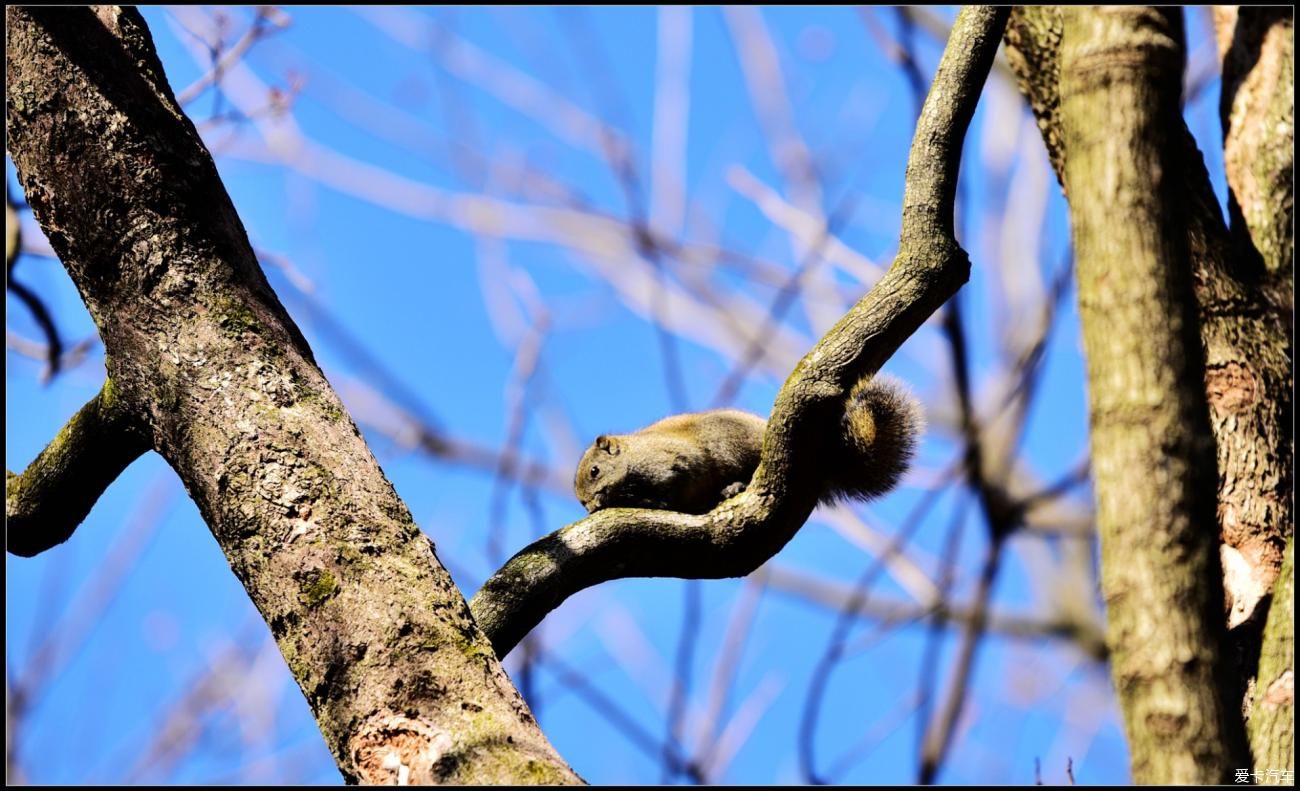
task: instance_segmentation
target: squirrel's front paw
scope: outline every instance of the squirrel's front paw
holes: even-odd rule
[[[745,491],[747,484],[744,482],[734,482],[723,489],[721,495],[721,499],[725,500],[735,496]]]

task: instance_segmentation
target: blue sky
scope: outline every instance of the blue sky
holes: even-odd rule
[[[294,134],[334,153],[322,171],[267,160],[266,134],[287,128],[284,121],[203,123],[239,105],[239,97],[206,90],[185,108],[201,126],[254,246],[291,261],[310,295],[277,267],[267,275],[354,415],[373,411],[368,388],[469,443],[500,448],[508,439],[517,350],[537,303],[551,320],[528,397],[539,406],[522,435],[524,454],[568,470],[595,434],[635,429],[674,411],[659,337],[644,316],[581,252],[542,239],[553,227],[485,243],[456,223],[456,212],[403,201],[406,186],[433,202],[482,193],[533,207],[545,201],[510,193],[511,165],[524,162],[581,193],[584,205],[626,219],[630,198],[597,149],[580,146],[556,119],[569,106],[620,129],[631,143],[643,203],[662,188],[653,176],[660,13],[656,8],[433,8],[374,10],[287,8],[290,25],[252,48],[242,64],[264,85],[299,88],[291,106]],[[27,719],[18,750],[27,779],[45,783],[244,780],[337,783],[338,774],[269,636],[175,475],[150,453],[113,484],[71,541],[35,559],[6,558],[6,642],[10,681],[28,671],[42,638],[86,624],[79,650],[47,662],[53,674]],[[759,12],[779,59],[794,126],[819,168],[821,212],[851,207],[836,233],[848,248],[883,266],[894,254],[912,113],[907,85],[854,8],[780,7]],[[1038,759],[1047,782],[1062,782],[1066,757],[1080,783],[1126,783],[1127,756],[1107,673],[1063,643],[990,640],[982,648],[960,737],[940,779],[952,783],[1030,783]],[[1011,315],[998,299],[993,264],[1012,254],[1045,279],[1058,270],[1069,242],[1067,210],[1019,96],[995,79],[985,92],[965,149],[961,234],[975,266],[962,295],[977,393],[1001,369],[997,341]],[[690,30],[682,177],[689,208],[680,238],[708,241],[794,269],[790,238],[736,187],[746,176],[792,198],[762,130],[725,12],[707,6],[684,11]],[[680,628],[684,582],[628,579],[574,596],[541,629],[550,650],[659,739]],[[722,721],[748,734],[719,783],[799,783],[798,725],[813,670],[834,625],[835,613],[773,590],[763,592]],[[848,783],[914,783],[917,725],[907,711],[927,630],[914,627],[889,631],[836,668],[816,741],[822,767],[866,736],[874,748],[836,779]],[[486,550],[495,485],[490,473],[429,460],[358,417],[375,454],[468,597],[495,567]],[[1087,407],[1072,290],[1049,345],[1043,383],[1019,452],[1046,481],[1064,475],[1086,451]],[[534,677],[539,720],[561,753],[592,783],[659,783],[660,764],[591,708],[587,699],[544,668]],[[6,466],[21,470],[103,382],[101,349],[87,362],[42,385],[39,362],[7,352]],[[172,766],[141,758],[165,711],[226,650],[242,651],[257,672],[261,718],[215,714],[196,733],[203,747]],[[850,585],[873,560],[860,545],[815,517],[775,559],[782,566]],[[744,581],[700,582],[702,626],[695,654],[692,706],[698,716]],[[516,486],[504,502],[502,544],[508,552],[583,515],[572,494],[523,495]],[[1055,542],[1015,538],[995,595],[999,609],[1042,611],[1041,561],[1066,551]],[[14,274],[50,305],[65,339],[89,337],[94,327],[58,261],[26,255]],[[941,336],[925,328],[884,369],[908,381],[930,409],[948,388]],[[172,86],[179,92],[207,69],[193,35],[164,8],[143,8]],[[709,343],[687,336],[677,341],[687,409],[706,409],[734,364]],[[464,74],[486,58],[547,88],[554,115],[530,116]],[[1222,196],[1216,81],[1185,109]],[[924,493],[916,477],[887,497],[855,510],[887,538]],[[930,577],[959,498],[948,492],[911,545]],[[957,591],[968,595],[986,542],[972,507],[959,553]],[[733,404],[765,415],[785,374],[761,370],[749,377]],[[767,305],[775,292],[726,271],[709,273],[713,286]],[[934,471],[951,461],[956,444],[933,430],[922,446],[916,467]],[[1043,218],[1009,236],[1015,212],[1046,172]],[[430,21],[455,34],[470,67],[432,54]],[[1193,67],[1208,54],[1202,14],[1187,13]],[[8,299],[8,327],[27,338],[40,336],[21,303]],[[796,307],[785,326],[810,343],[820,318]],[[927,82],[941,50],[919,30],[916,49]],[[356,190],[338,189],[349,161],[377,169]],[[232,42],[252,18],[248,9],[227,9]],[[96,582],[122,555],[129,561],[118,585]],[[909,591],[886,574],[875,591],[897,599]],[[866,11],[891,36],[898,25],[888,9]],[[837,271],[831,284],[858,295],[866,286]],[[940,654],[946,669],[956,644],[950,633]],[[850,642],[877,631],[864,622]]]

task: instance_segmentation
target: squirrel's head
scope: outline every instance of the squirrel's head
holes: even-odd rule
[[[591,513],[609,505],[607,498],[608,490],[624,478],[626,473],[626,460],[622,455],[622,444],[618,436],[600,435],[584,454],[576,470],[574,485],[576,495],[587,511]]]

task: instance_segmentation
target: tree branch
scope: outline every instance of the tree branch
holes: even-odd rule
[[[1223,80],[1220,111],[1224,137],[1224,166],[1229,188],[1229,210],[1233,240],[1239,254],[1258,258],[1275,283],[1269,284],[1288,310],[1292,308],[1294,285],[1290,282],[1294,259],[1293,223],[1294,219],[1294,98],[1293,7],[1221,7],[1215,7],[1214,19],[1223,62]]]
[[[999,42],[1008,10],[971,6],[960,13],[917,126],[907,171],[900,250],[890,270],[798,364],[778,396],[767,426],[762,460],[747,491],[704,516],[635,509],[602,510],[537,541],[516,555],[487,581],[471,602],[471,611],[502,657],[548,613],[575,592],[609,580],[627,577],[723,578],[747,575],[780,550],[808,519],[821,488],[815,438],[837,430],[845,399],[854,382],[875,372],[914,331],[969,278],[969,260],[954,238],[952,212],[962,141]]]
[[[988,631],[1014,639],[1030,641],[1052,639],[1071,644],[1091,661],[1105,661],[1108,656],[1100,619],[1089,620],[1084,613],[1064,609],[1043,615],[993,611],[981,614],[970,604],[957,604],[941,599],[920,603],[880,597],[863,598],[845,585],[826,581],[790,569],[768,564],[752,576],[774,591],[819,605],[829,610],[850,613],[857,617],[889,625],[909,625],[933,617],[943,622],[965,626],[982,617]]]
[[[1234,206],[1232,231],[1226,226],[1197,145],[1180,114],[1170,114],[1164,136],[1170,155],[1165,172],[1177,183],[1172,192],[1184,205],[1178,224],[1184,234],[1200,321],[1200,344],[1205,356],[1205,389],[1217,451],[1219,532],[1224,548],[1249,566],[1249,573],[1223,574],[1234,653],[1242,657],[1257,655],[1268,589],[1277,581],[1287,540],[1293,532],[1292,376],[1290,246],[1292,126],[1293,118],[1290,10],[1249,9],[1239,21],[1235,11],[1218,9],[1215,16],[1224,71],[1225,162],[1234,205],[1246,195],[1255,217],[1266,217],[1256,251],[1240,210]],[[1007,53],[1037,119],[1056,174],[1074,205],[1076,185],[1067,182],[1064,172],[1069,158],[1061,114],[1063,19],[1061,7],[1016,7],[1006,28]],[[1232,683],[1244,698],[1253,667],[1241,667]]]
[[[106,381],[101,391],[75,414],[47,447],[18,475],[7,471],[6,494],[7,551],[25,557],[34,556],[67,540],[84,519],[105,489],[137,458],[150,448],[147,435],[117,397],[111,379]]]
[[[1247,591],[1229,589],[1234,621],[1262,620],[1256,606],[1277,575],[1286,539],[1293,532],[1292,493],[1292,382],[1290,248],[1276,227],[1260,230],[1275,241],[1259,243],[1273,252],[1266,261],[1253,248],[1249,231],[1226,227],[1197,143],[1180,116],[1171,120],[1167,143],[1174,153],[1173,173],[1186,206],[1184,229],[1198,305],[1206,372],[1205,385],[1218,452],[1220,529],[1223,542],[1251,560],[1257,584]],[[1238,127],[1251,126],[1249,135],[1226,128],[1225,156],[1230,184],[1244,182],[1255,187],[1248,203],[1258,204],[1266,191],[1276,200],[1277,210],[1251,210],[1290,230],[1290,166],[1291,138],[1291,74],[1287,9],[1248,10],[1239,33],[1237,20],[1219,31],[1225,48],[1225,96],[1239,90],[1238,83],[1257,89],[1239,100],[1247,106],[1233,112]],[[1064,171],[1067,157],[1060,115],[1062,9],[1056,6],[1015,7],[1005,32],[1008,57],[1036,117],[1058,180],[1065,186]],[[1247,178],[1254,166],[1266,170],[1269,177]],[[1277,277],[1279,250],[1285,253],[1282,278]],[[1234,224],[1243,224],[1238,210]]]
[[[1215,508],[1215,451],[1204,391],[1205,374],[1187,233],[1189,200],[1182,183],[1178,145],[1183,61],[1181,11],[1125,7],[1062,11],[1064,22],[1060,58],[1060,118],[1078,274],[1080,314],[1088,366],[1092,451],[1113,673],[1129,737],[1134,778],[1137,782],[1222,783],[1245,764],[1244,731],[1230,694]]]

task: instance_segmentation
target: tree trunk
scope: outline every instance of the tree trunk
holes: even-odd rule
[[[144,21],[133,8],[6,8],[7,141],[28,201],[79,290],[104,341],[113,419],[65,436],[64,456],[90,458],[138,432],[178,473],[233,569],[268,624],[348,782],[571,783],[580,781],[547,742],[424,536],[382,472],[312,357],[310,349],[266,282],[213,162],[168,86]],[[10,532],[39,550],[67,537],[45,533],[52,522],[17,510],[9,489]],[[85,492],[94,485],[41,459],[19,478]],[[114,457],[109,481],[124,463]]]
[[[1264,246],[1284,253],[1288,260],[1265,265],[1229,238],[1199,152],[1176,107],[1151,132],[1165,137],[1168,159],[1158,164],[1183,206],[1182,233],[1196,299],[1205,364],[1205,388],[1217,450],[1218,498],[1216,511],[1223,563],[1222,577],[1228,600],[1233,678],[1229,687],[1241,702],[1256,671],[1260,634],[1272,587],[1286,582],[1278,577],[1284,549],[1293,531],[1291,483],[1291,353],[1289,330],[1291,306],[1289,284],[1280,287],[1275,272],[1290,270],[1290,167],[1273,169],[1272,196],[1280,200],[1272,216],[1286,228],[1272,230],[1289,241]],[[1070,33],[1059,8],[1017,8],[1012,15],[1007,34],[1008,56],[1035,113],[1053,164],[1067,192],[1077,222],[1084,203],[1066,176],[1075,153],[1062,130],[1063,83],[1071,78],[1063,62],[1063,46]],[[1265,71],[1287,83],[1254,105],[1275,112],[1263,127],[1284,141],[1258,145],[1291,154],[1291,125],[1290,96],[1290,70],[1274,64]],[[1258,56],[1259,41],[1290,44],[1289,36],[1237,35],[1232,46],[1257,51],[1256,59],[1241,55],[1242,63],[1278,63]],[[1185,606],[1183,601],[1171,600],[1160,606],[1168,612]],[[1155,50],[1130,54],[1138,60],[1156,56]],[[1284,768],[1256,760],[1256,770]],[[1238,122],[1256,117],[1248,112],[1232,115]],[[1116,228],[1134,221],[1126,217],[1115,217]],[[1229,90],[1231,68],[1225,65],[1225,91]],[[1169,29],[1181,43],[1181,23]],[[1167,89],[1175,100],[1181,89],[1171,83]],[[1270,135],[1260,132],[1251,139],[1266,140]],[[1124,276],[1117,267],[1106,278]],[[1189,586],[1198,583],[1186,568]],[[1257,757],[1264,745],[1251,743]]]

